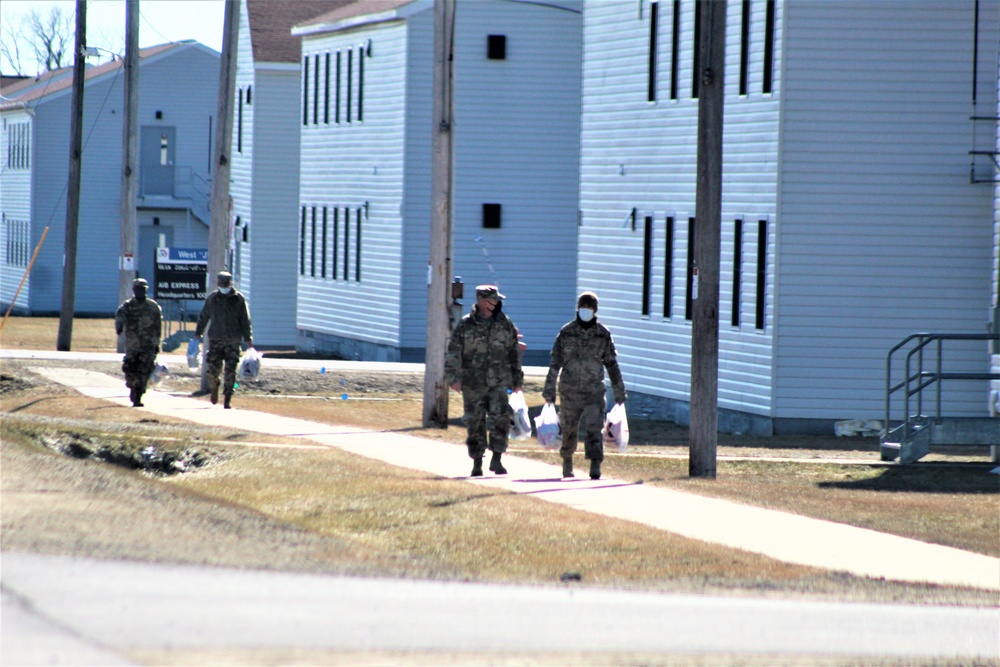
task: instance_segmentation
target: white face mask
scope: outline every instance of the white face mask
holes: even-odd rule
[[[231,287],[219,287],[219,291],[220,293],[225,295],[230,293],[232,289]]]
[[[584,322],[588,322],[592,320],[594,316],[594,310],[587,308],[580,308],[578,311],[579,318]]]

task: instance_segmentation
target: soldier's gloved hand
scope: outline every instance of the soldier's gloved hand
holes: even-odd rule
[[[450,385],[450,388],[455,391],[459,393],[463,392],[462,391],[462,384],[461,382],[457,382]]]

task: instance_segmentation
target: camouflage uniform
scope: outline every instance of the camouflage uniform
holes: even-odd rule
[[[216,290],[209,294],[199,316],[195,331],[195,336],[202,336],[207,326],[208,350],[206,361],[206,371],[213,395],[217,395],[220,381],[220,374],[225,367],[223,382],[224,393],[228,398],[233,394],[236,378],[236,373],[240,358],[240,345],[242,340],[252,343],[252,325],[246,300],[243,294],[234,288],[228,295]]]
[[[126,386],[132,390],[131,395],[133,403],[137,403],[145,392],[148,381],[155,368],[155,361],[160,348],[162,314],[160,306],[152,299],[131,298],[125,301],[117,310],[115,316],[116,332],[125,334],[125,355],[123,360],[122,369],[126,379]]]
[[[564,438],[560,451],[563,460],[571,459],[576,450],[580,423],[586,431],[585,456],[592,461],[601,462],[604,456],[602,431],[605,415],[605,395],[604,372],[607,368],[616,403],[623,403],[626,399],[626,392],[617,360],[615,347],[610,331],[595,319],[584,323],[578,318],[562,327],[551,350],[550,365],[543,391],[543,398],[548,402],[555,402],[557,376],[561,411],[560,418]]]
[[[508,400],[508,390],[520,388],[523,382],[523,373],[521,368],[517,330],[512,321],[498,308],[489,319],[479,316],[475,305],[471,312],[463,317],[451,335],[448,347],[445,370],[448,384],[461,383],[467,431],[467,445],[470,458],[482,458],[487,448],[487,425],[489,425],[489,449],[497,455],[506,452],[512,415]]]

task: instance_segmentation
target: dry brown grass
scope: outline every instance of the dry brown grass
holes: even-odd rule
[[[0,348],[9,349],[24,349],[57,350],[59,317],[27,317],[10,315],[0,334]],[[71,350],[81,352],[115,352],[117,344],[113,319],[101,318],[74,318],[72,322]]]

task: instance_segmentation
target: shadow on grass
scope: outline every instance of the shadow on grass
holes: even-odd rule
[[[926,464],[900,465],[887,466],[878,476],[864,479],[817,483],[818,488],[828,488],[888,492],[992,494],[1000,494],[1000,476],[989,472],[996,464],[964,463],[928,463]]]

